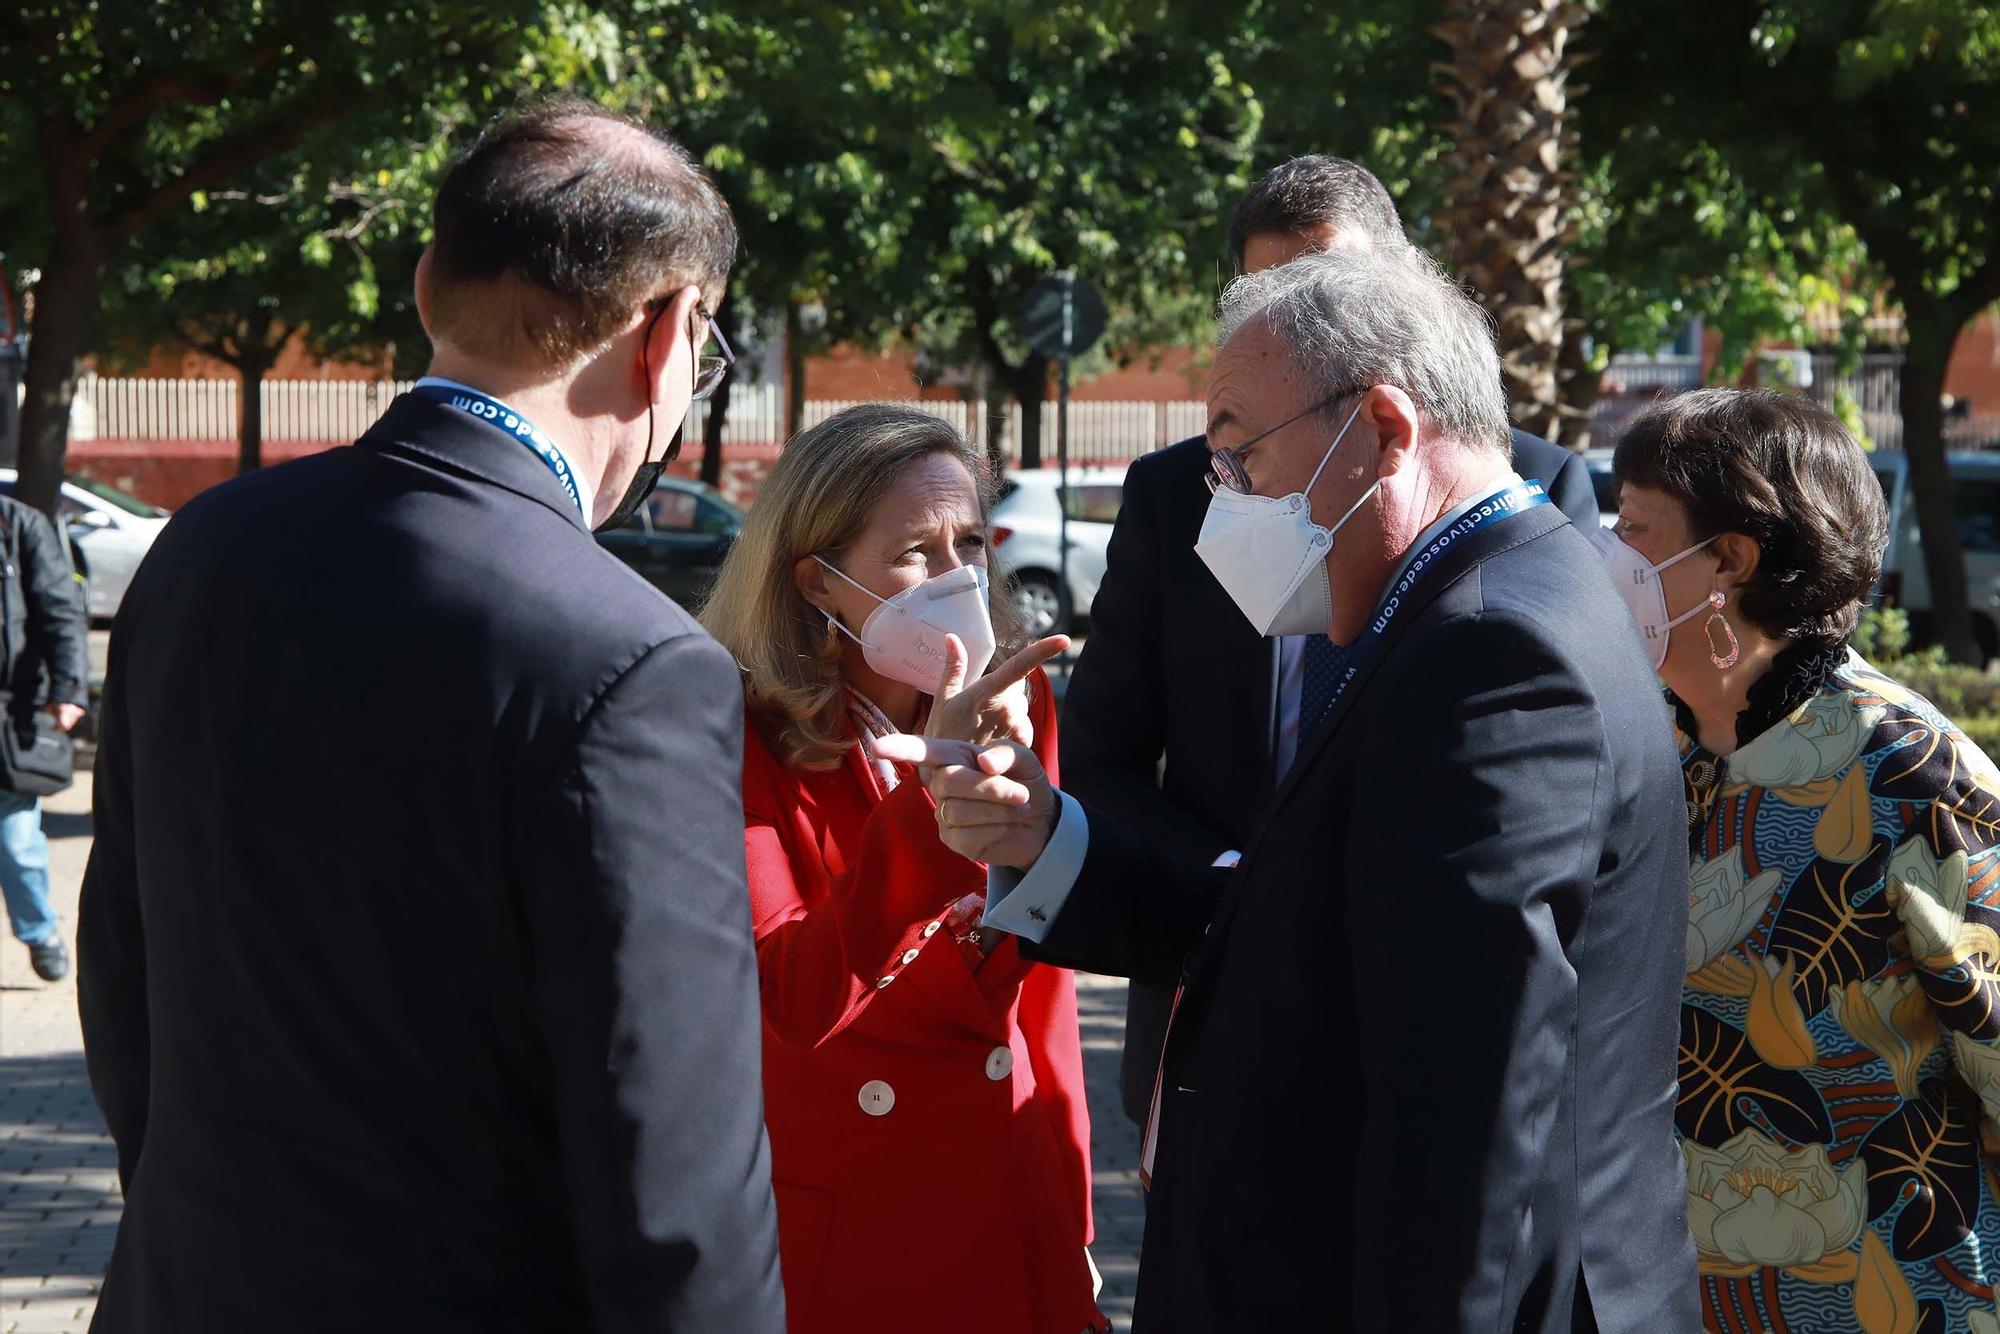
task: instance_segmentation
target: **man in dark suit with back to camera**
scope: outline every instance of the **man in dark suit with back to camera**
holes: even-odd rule
[[[1624,603],[1592,546],[1512,463],[1498,360],[1484,313],[1425,257],[1340,248],[1240,279],[1228,290],[1207,398],[1213,492],[1195,551],[1232,606],[1215,610],[1268,635],[1323,633],[1346,650],[1332,696],[1229,869],[1166,842],[1153,827],[1054,790],[1027,749],[891,737],[877,753],[924,764],[946,844],[994,867],[985,924],[1014,933],[1037,961],[1145,978],[1178,991],[1141,1164],[1152,1180],[1134,1326],[1140,1334],[1203,1334],[1337,1328],[1367,1334],[1683,1334],[1699,1327],[1683,1168],[1673,1125],[1687,858],[1681,778],[1662,696]],[[1265,679],[1204,681],[1203,706],[1229,711],[1232,692],[1267,690]]]
[[[1135,462],[1127,476],[1104,579],[1092,609],[1092,629],[1068,684],[1062,720],[1063,774],[1068,791],[1131,822],[1182,855],[1232,862],[1249,836],[1255,816],[1289,768],[1301,735],[1324,709],[1342,657],[1322,633],[1265,638],[1242,619],[1193,552],[1207,506],[1208,441],[1198,436]],[[1308,155],[1283,164],[1258,181],[1232,215],[1227,245],[1237,275],[1268,270],[1310,251],[1349,247],[1399,251],[1407,245],[1395,204],[1370,171],[1344,159]],[[1144,1124],[1172,992],[1136,978],[1130,988],[1120,1097],[1129,1118]],[[1551,500],[1581,528],[1597,524],[1598,512],[1586,466],[1573,452],[1517,430],[1511,432],[1516,469],[1545,486]]]
[[[740,688],[733,662],[692,620],[596,545],[591,529],[616,524],[651,489],[691,400],[712,387],[728,354],[702,355],[737,243],[727,206],[683,150],[666,138],[585,102],[532,106],[491,125],[443,181],[416,298],[435,349],[431,372],[355,445],[254,474],[208,492],[178,513],[140,570],[114,631],[96,790],[96,839],[80,910],[80,1001],[91,1082],[116,1144],[127,1203],[94,1329],[225,1334],[570,1330],[779,1334],[784,1326],[761,1099],[758,1002],[740,833]]]

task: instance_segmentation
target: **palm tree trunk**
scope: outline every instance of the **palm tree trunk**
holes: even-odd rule
[[[1448,260],[1495,318],[1506,391],[1517,426],[1563,444],[1576,434],[1561,409],[1565,334],[1563,248],[1575,233],[1567,209],[1565,160],[1575,139],[1568,129],[1567,80],[1575,62],[1569,41],[1588,11],[1568,0],[1449,0],[1446,19],[1431,30],[1451,47],[1451,60],[1439,67],[1456,113],[1451,129],[1453,181],[1440,220]]]

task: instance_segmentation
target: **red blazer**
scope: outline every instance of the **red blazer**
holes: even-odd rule
[[[1084,1249],[1090,1237],[1089,1131],[1073,978],[1068,972],[1023,961],[1010,936],[974,971],[940,919],[950,904],[984,887],[985,869],[946,850],[938,840],[931,798],[912,773],[887,797],[857,750],[835,771],[793,772],[779,764],[752,717],[745,744],[746,851],[762,989],[766,1102],[790,1334],[1079,1334],[1098,1320]],[[1056,721],[1047,677],[1038,672],[1033,682],[1035,751],[1054,775]]]

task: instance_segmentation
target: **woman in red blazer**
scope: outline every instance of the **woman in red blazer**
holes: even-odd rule
[[[1040,663],[1066,645],[1057,637],[1015,651],[1007,599],[989,610],[984,584],[990,472],[983,456],[947,424],[906,408],[853,408],[802,434],[782,451],[719,577],[703,619],[744,669],[749,713],[744,762],[747,861],[762,988],[766,1102],[791,1334],[1070,1334],[1110,1328],[1095,1306],[1090,1241],[1089,1134],[1073,978],[1066,972],[1026,962],[1006,934],[977,929],[986,871],[940,844],[933,803],[914,771],[869,758],[861,745],[870,736],[912,730],[976,740],[1014,735],[1055,769],[1055,707]]]

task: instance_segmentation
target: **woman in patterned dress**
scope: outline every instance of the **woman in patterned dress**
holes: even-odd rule
[[[1993,1287],[2000,1250],[2000,1194],[1992,1168],[2000,1142],[2000,776],[1994,765],[1932,706],[1865,663],[1846,644],[1875,581],[1887,535],[1883,496],[1860,448],[1827,410],[1796,396],[1716,389],[1677,397],[1638,418],[1618,447],[1619,537],[1653,567],[1666,622],[1694,612],[1667,640],[1660,671],[1674,706],[1688,800],[1692,861],[1677,1110],[1707,1329],[1722,1334],[2000,1334]]]

